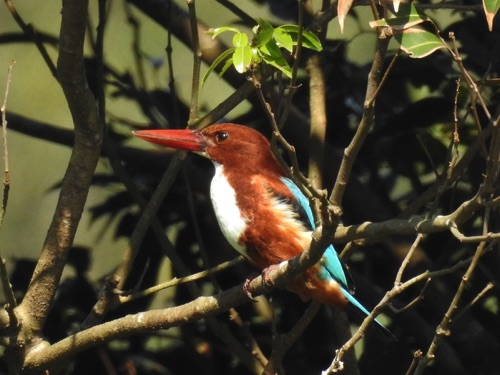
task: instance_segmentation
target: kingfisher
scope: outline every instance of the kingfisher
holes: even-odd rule
[[[210,159],[215,167],[215,173],[211,182],[210,195],[216,217],[223,234],[232,247],[251,263],[262,271],[298,255],[310,246],[315,224],[309,201],[294,182],[289,178],[271,150],[269,141],[259,132],[246,126],[229,123],[210,125],[203,130],[177,129],[162,129],[135,131],[134,135],[144,140],[166,147],[192,151]],[[287,289],[295,293],[304,301],[312,299],[328,304],[344,307],[350,303],[367,315],[368,311],[353,295],[353,283],[346,268],[331,244],[326,250],[318,263],[287,284]]]

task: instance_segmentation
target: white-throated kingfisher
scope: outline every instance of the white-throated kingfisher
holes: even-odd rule
[[[298,255],[310,246],[312,230],[315,226],[309,202],[296,185],[290,180],[272,152],[268,140],[256,130],[240,125],[225,123],[210,126],[201,131],[185,129],[181,130],[147,130],[133,132],[138,138],[167,147],[192,151],[210,159],[215,167],[215,174],[212,180],[210,192],[213,206],[221,230],[228,242],[242,255],[261,270],[292,258]],[[303,301],[312,299],[322,302],[344,307],[349,302],[368,315],[370,313],[351,295],[352,285],[350,278],[332,245],[330,245],[318,263],[288,284],[287,288],[300,296]]]

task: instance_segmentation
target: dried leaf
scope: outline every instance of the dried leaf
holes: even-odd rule
[[[340,25],[340,29],[343,34],[345,20],[350,9],[353,3],[353,0],[339,0],[338,3],[337,10],[338,20]]]

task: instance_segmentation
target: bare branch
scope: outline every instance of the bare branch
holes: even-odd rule
[[[168,281],[129,295],[119,297],[120,303],[126,303],[136,299],[144,297],[165,289],[176,286],[186,283],[191,282],[205,278],[210,276],[215,273],[226,269],[242,262],[243,258],[241,256],[231,260],[223,263],[216,266],[194,274],[187,276],[178,278],[174,278]]]
[[[429,347],[425,356],[421,357],[420,361],[416,367],[414,374],[417,375],[422,374],[426,366],[434,359],[436,351],[442,339],[451,334],[450,328],[453,318],[458,307],[458,304],[469,281],[477,265],[479,260],[484,253],[488,246],[486,242],[480,242],[470,264],[467,270],[463,276],[461,282],[453,299],[447,311],[444,315],[442,320],[436,329],[436,333],[432,342]],[[489,244],[489,246],[494,245],[494,241]]]
[[[12,0],[5,0],[5,2],[9,11],[16,22],[23,31],[25,35],[31,39],[35,44],[46,64],[53,76],[53,77],[57,79],[58,75],[57,69],[54,63],[48,53],[44,45],[42,40],[33,26],[33,25],[26,23],[18,12]]]
[[[378,35],[376,51],[368,78],[368,83],[366,92],[364,109],[362,119],[353,138],[348,146],[344,151],[344,155],[333,190],[330,197],[330,201],[334,207],[340,210],[342,206],[342,199],[357,156],[374,122],[374,98],[377,92],[381,77],[383,64],[389,43],[390,38],[383,36],[381,31],[378,29]]]
[[[102,126],[94,98],[88,87],[84,73],[83,56],[83,47],[86,25],[88,1],[64,1],[62,11],[61,36],[58,66],[58,75],[73,118],[75,130],[75,142],[67,170],[62,182],[58,204],[28,291],[17,311],[31,331],[29,337],[38,334],[42,329],[62,274],[68,252],[72,244],[85,203],[96,165],[99,158],[102,140]]]
[[[0,215],[0,227],[1,229],[4,220],[7,208],[8,201],[10,188],[10,173],[8,153],[7,130],[7,124],[8,124],[6,116],[7,106],[7,102],[12,75],[12,71],[15,64],[15,59],[9,66],[5,90],[4,99],[3,103],[1,107],[2,125],[3,153],[4,169],[4,173],[3,184],[4,186],[2,203]]]
[[[327,375],[341,371],[344,366],[342,359],[347,352],[353,348],[354,344],[360,340],[364,335],[368,326],[372,323],[376,316],[380,313],[384,306],[388,303],[397,295],[401,293],[410,287],[422,281],[449,274],[454,273],[458,270],[466,265],[472,263],[469,261],[462,261],[449,268],[433,272],[427,271],[417,276],[412,278],[397,286],[395,285],[391,290],[387,292],[383,299],[379,303],[364,320],[357,331],[341,348],[336,351],[336,355],[329,368],[323,372],[323,375]]]
[[[199,36],[198,31],[198,20],[196,14],[196,9],[195,0],[188,0],[187,2],[189,11],[191,30],[191,36],[193,45],[192,49],[194,53],[193,58],[193,69],[192,80],[191,95],[190,112],[188,124],[191,124],[198,119],[198,102],[200,82],[200,72],[202,52],[200,48]]]
[[[313,301],[290,332],[285,335],[279,335],[273,339],[272,354],[262,375],[273,375],[278,373],[282,366],[282,362],[285,355],[290,348],[300,337],[304,331],[315,317],[322,305],[321,303]]]

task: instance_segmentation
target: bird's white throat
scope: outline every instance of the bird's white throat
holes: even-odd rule
[[[244,246],[237,242],[246,229],[246,223],[242,216],[237,204],[235,191],[228,181],[224,174],[222,165],[214,162],[215,168],[215,174],[212,180],[210,192],[212,204],[220,227],[223,234],[229,243],[242,255],[248,257]]]

